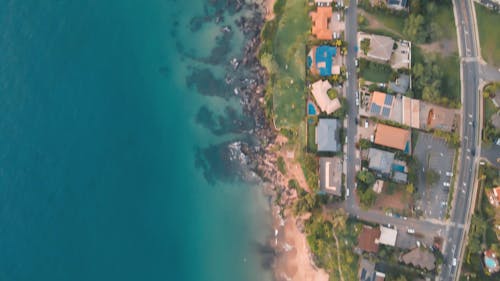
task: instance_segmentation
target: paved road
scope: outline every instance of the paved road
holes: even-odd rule
[[[476,150],[478,146],[478,136],[476,122],[479,118],[478,103],[479,70],[477,46],[472,6],[471,0],[453,0],[456,19],[458,26],[459,40],[461,61],[462,83],[462,138],[461,153],[459,157],[460,170],[455,191],[456,196],[451,216],[451,223],[463,225],[469,222],[469,215],[473,192],[473,185],[474,181]],[[445,262],[440,275],[440,279],[448,281],[457,280],[459,276],[459,272],[457,272],[457,267],[452,266],[453,257],[459,260],[462,256],[464,237],[464,229],[457,227],[449,227],[447,233],[447,246],[444,253]]]
[[[348,116],[347,136],[348,140],[347,145],[347,155],[345,163],[347,169],[346,178],[346,188],[349,189],[351,196],[346,199],[347,206],[351,206],[355,205],[354,194],[355,166],[360,164],[356,158],[356,149],[355,147],[357,131],[357,127],[355,123],[358,113],[358,108],[355,104],[355,93],[358,87],[357,80],[357,76],[355,62],[356,56],[355,47],[357,43],[357,1],[350,1],[350,5],[346,11],[345,20],[346,18],[346,38],[349,48],[346,62],[347,70],[349,74],[346,88],[347,98],[349,106]]]

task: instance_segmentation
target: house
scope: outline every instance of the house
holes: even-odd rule
[[[384,93],[379,91],[375,91],[370,95],[369,106],[369,112],[371,116],[379,117],[390,120],[391,118],[391,113],[393,112],[393,108],[395,103],[395,96]]]
[[[376,240],[380,237],[381,233],[381,232],[380,228],[375,228],[370,226],[364,225],[358,237],[358,245],[357,247],[361,250],[365,252],[371,253],[375,253],[378,252],[378,243],[376,243]]]
[[[401,94],[405,94],[408,90],[410,85],[410,76],[405,74],[400,74],[396,80],[394,81],[396,82],[389,82],[389,90],[391,90],[393,92]]]
[[[421,101],[419,100],[406,97],[402,97],[402,114],[401,118],[402,122],[399,122],[407,126],[418,129],[421,127],[420,124],[420,117]]]
[[[423,249],[418,246],[407,253],[402,255],[400,258],[400,261],[408,265],[413,265],[413,266],[421,269],[425,269],[430,271],[434,269],[436,260],[435,255],[426,249]]]
[[[358,36],[358,44],[360,47],[363,40],[369,40],[369,47],[368,51],[365,56],[364,51],[360,49],[359,52],[360,56],[365,57],[376,62],[383,63],[389,63],[392,54],[395,41],[390,37],[379,35],[371,34],[367,34],[359,31]]]
[[[408,0],[387,0],[387,7],[391,9],[398,10],[403,10],[407,8],[408,6]]]
[[[408,182],[408,176],[407,174],[403,172],[395,171],[392,177],[392,179],[396,182],[400,183],[405,184]]]
[[[319,80],[312,84],[312,93],[316,101],[316,102],[320,109],[328,114],[330,114],[341,108],[341,104],[339,98],[332,99],[328,96],[328,92],[332,87],[330,83],[326,80]]]
[[[390,126],[382,124],[378,124],[375,132],[375,136],[374,143],[379,145],[388,147],[396,149],[403,151],[408,154],[412,153],[411,152],[411,133],[409,130]]]
[[[337,48],[332,46],[324,45],[312,47],[307,57],[307,65],[310,70],[313,74],[318,74],[321,76],[330,76],[334,74],[340,74],[340,68],[334,66],[334,59],[337,53]]]
[[[391,228],[383,227],[385,226],[380,226],[380,237],[375,241],[377,244],[381,244],[394,247],[396,243],[397,235],[397,230]]]
[[[322,6],[327,5],[331,6],[331,5],[333,2],[333,0],[316,0],[314,1],[317,6]]]
[[[391,152],[385,151],[375,148],[369,148],[368,157],[369,164],[368,168],[380,174],[388,176],[391,173],[392,165],[394,161],[395,154]]]
[[[489,201],[493,206],[498,207],[500,204],[500,187],[495,187],[497,188],[493,188],[491,191],[487,190],[486,191]]]
[[[360,261],[359,269],[358,274],[358,279],[361,281],[381,281],[385,280],[385,274],[380,272],[375,271],[375,264],[370,262],[366,259],[362,258]]]
[[[324,40],[333,40],[333,33],[329,28],[329,24],[331,20],[333,12],[332,7],[328,6],[318,6],[316,10],[310,13],[310,16],[312,20],[312,33],[317,39]]]
[[[490,250],[485,251],[483,254],[483,260],[485,268],[487,269],[490,274],[495,273],[500,271],[500,266],[498,260],[495,253],[490,249]]]
[[[320,118],[318,124],[316,128],[316,140],[317,148],[318,152],[336,152],[340,151],[339,132],[340,124],[337,119],[330,119]]]
[[[320,171],[319,174],[320,188],[321,190],[333,195],[340,196],[342,195],[341,182],[342,184],[342,160],[338,157],[320,157],[319,162],[319,167]]]

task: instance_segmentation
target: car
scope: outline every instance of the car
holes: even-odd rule
[[[367,128],[369,127],[369,124],[368,120],[365,120],[364,127]]]
[[[415,234],[415,229],[411,228],[408,228],[407,231],[408,234]]]
[[[357,97],[355,102],[356,104],[356,106],[359,106],[359,100]]]
[[[346,72],[345,75],[346,73],[346,79],[350,78],[349,77],[348,73],[350,72]]]
[[[446,174],[445,172],[446,176],[451,176],[449,177],[453,176],[453,173],[452,172],[446,172]]]
[[[358,118],[355,118],[355,124],[358,125],[359,123],[359,122]]]
[[[457,259],[455,258],[453,258],[452,262],[452,266],[454,266],[454,268],[457,264]]]
[[[359,65],[358,59],[355,59],[355,66],[358,67]]]
[[[359,99],[359,92],[357,91],[356,90],[355,95],[356,99]]]
[[[346,189],[346,198],[349,197],[350,192],[349,189]]]
[[[443,186],[448,187],[450,187],[450,183],[448,182],[443,182]]]

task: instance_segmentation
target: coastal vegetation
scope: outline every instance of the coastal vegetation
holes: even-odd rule
[[[477,21],[479,36],[481,48],[481,54],[484,60],[485,60],[490,64],[492,64],[498,67],[500,66],[500,48],[497,46],[500,46],[500,28],[498,28],[498,24],[500,21],[500,14],[490,10],[480,4],[475,3],[475,8],[477,17]]]

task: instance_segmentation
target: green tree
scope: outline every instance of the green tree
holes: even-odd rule
[[[364,170],[366,171],[362,171],[358,172],[357,176],[356,176],[358,180],[367,185],[367,186],[371,186],[375,181],[376,180],[374,175],[372,172],[368,171]]]
[[[427,39],[428,34],[425,25],[425,18],[420,14],[415,14],[413,13],[406,19],[403,31],[404,35],[406,35],[410,40],[415,42],[418,43],[424,43]]]
[[[360,47],[364,54],[367,55],[368,51],[369,53],[370,47],[370,39],[366,38],[362,40],[360,44]]]

